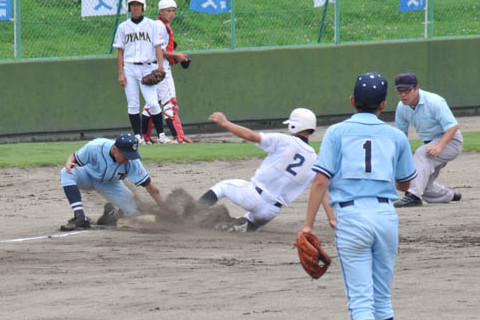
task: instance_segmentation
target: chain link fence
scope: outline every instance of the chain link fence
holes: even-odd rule
[[[337,3],[327,3],[323,6],[315,7],[313,0],[229,0],[230,11],[226,13],[210,14],[189,10],[190,0],[177,0],[177,14],[172,26],[180,51],[227,50],[242,48],[326,44],[432,38],[443,37],[480,36],[480,4],[478,0],[428,0],[426,10],[412,11],[399,11],[399,0],[337,0]],[[117,54],[111,49],[112,41],[118,23],[127,19],[127,14],[82,17],[82,0],[8,0],[17,5],[16,20],[0,21],[0,60],[13,60],[62,57],[97,56],[107,56]],[[157,15],[157,0],[147,0],[147,8],[145,16],[155,19]],[[105,0],[90,0],[103,4]],[[427,0],[401,0],[418,2]]]

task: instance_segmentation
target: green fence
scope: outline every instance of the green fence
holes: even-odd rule
[[[178,0],[177,17],[172,24],[180,51],[223,50],[231,50],[237,48],[303,45],[312,45],[320,43],[334,44],[350,42],[360,42],[468,36],[480,35],[480,4],[478,0],[414,0],[427,2],[427,10],[399,12],[399,0],[338,0],[325,6],[315,8],[312,0],[229,0],[231,10],[227,13],[209,14],[189,10],[189,0]],[[119,15],[82,17],[82,0],[11,0],[17,7],[16,21],[0,21],[0,60],[64,57],[95,56],[107,56],[113,54],[111,46],[114,33],[118,23],[126,19],[126,14]],[[146,16],[155,18],[157,13],[157,0],[147,0]],[[118,0],[110,0],[111,6],[118,6]],[[105,4],[107,0],[90,0]]]

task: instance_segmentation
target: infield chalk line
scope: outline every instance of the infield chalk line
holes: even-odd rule
[[[4,240],[0,240],[0,243],[9,243],[20,242],[38,240],[53,238],[57,238],[69,236],[71,235],[75,235],[81,233],[89,231],[87,230],[83,230],[81,231],[77,231],[61,233],[51,235],[39,236],[35,237],[21,238]]]

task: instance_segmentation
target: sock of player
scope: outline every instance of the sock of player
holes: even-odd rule
[[[141,134],[141,119],[140,114],[129,114],[129,119],[131,124],[132,130],[133,128],[134,135]]]
[[[164,132],[164,126],[163,122],[162,113],[158,113],[160,114],[152,115],[151,116],[151,117],[153,121],[154,125],[157,132],[157,135]]]
[[[168,118],[167,117],[166,122],[168,127],[173,137],[175,138],[177,137],[177,133],[173,124],[173,123],[172,119]]]
[[[199,201],[204,203],[210,206],[214,205],[218,200],[218,199],[215,193],[211,190],[210,190],[203,194],[199,200]]]
[[[83,205],[79,188],[75,185],[70,185],[72,186],[67,186],[63,187],[66,196],[69,202],[73,212],[75,218],[81,218],[85,220],[86,220],[85,214],[84,212]]]
[[[141,119],[142,135],[144,135],[148,134],[149,124],[150,118],[151,117],[144,114],[142,114]]]

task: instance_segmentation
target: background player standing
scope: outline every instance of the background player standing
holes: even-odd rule
[[[111,210],[105,211],[103,215],[114,215],[118,220],[116,206],[120,208],[125,215],[137,215],[141,213],[132,191],[122,182],[126,178],[137,186],[143,186],[158,205],[163,207],[164,204],[158,190],[140,161],[140,156],[138,152],[138,140],[130,134],[122,134],[115,140],[100,138],[93,140],[82,147],[68,158],[64,167],[61,171],[61,184],[75,216],[68,223],[61,227],[61,231],[67,231],[90,228],[90,223],[84,212],[80,189],[92,189],[97,191],[113,204],[105,207]]]
[[[163,72],[164,70],[162,63],[156,63],[163,61],[163,56],[161,48],[161,41],[158,30],[157,24],[152,20],[143,16],[143,12],[146,5],[144,0],[128,0],[128,9],[131,14],[131,19],[121,23],[118,28],[113,46],[118,49],[117,62],[119,73],[119,84],[124,87],[128,105],[128,109],[129,119],[134,133],[140,144],[145,143],[141,135],[141,124],[139,90],[139,86],[146,102],[158,135],[158,143],[168,143],[169,139],[164,135],[163,121],[161,113],[161,109],[156,97],[156,87],[141,84],[142,77],[148,74],[153,70],[157,68]]]
[[[288,206],[301,195],[310,184],[315,174],[312,169],[316,156],[316,152],[308,143],[308,138],[316,129],[316,116],[312,111],[302,108],[297,108],[292,111],[288,120],[283,122],[288,125],[290,135],[278,133],[257,133],[245,127],[237,125],[227,120],[224,114],[220,112],[213,113],[208,119],[237,136],[248,141],[254,142],[268,154],[249,182],[239,179],[224,180],[216,184],[200,198],[200,201],[212,205],[225,196],[234,203],[247,211],[244,216],[221,228],[233,231],[254,231],[260,228],[273,219],[280,213],[282,207]],[[328,194],[324,202],[324,208],[329,219],[334,227],[333,209],[328,205]]]
[[[437,95],[420,89],[416,76],[412,73],[398,74],[395,80],[395,88],[400,100],[396,110],[395,121],[396,127],[407,135],[410,124],[414,126],[424,145],[415,150],[414,159],[418,174],[417,178],[413,180],[409,189],[401,200],[395,203],[396,207],[422,206],[422,199],[431,203],[447,203],[451,201],[457,201],[461,200],[461,194],[450,189],[436,182],[441,169],[460,154],[463,146],[463,140],[458,123],[453,115],[444,98]]]
[[[391,303],[391,285],[398,246],[398,217],[391,201],[398,199],[395,188],[404,191],[408,189],[409,181],[417,176],[408,140],[402,132],[381,121],[378,117],[386,105],[387,81],[375,73],[367,73],[357,77],[354,89],[354,95],[350,97],[350,102],[358,110],[351,118],[329,127],[322,142],[318,158],[314,165],[314,169],[317,173],[312,184],[303,232],[312,232],[314,220],[327,188],[330,192],[330,202],[336,214],[336,244],[348,301],[348,308],[351,320],[393,320],[393,311]]]
[[[183,53],[175,53],[176,44],[174,41],[174,36],[173,31],[169,24],[174,20],[177,6],[175,0],[162,0],[158,2],[159,12],[159,16],[156,22],[158,24],[160,36],[162,41],[161,45],[163,52],[163,67],[166,73],[164,80],[157,85],[157,92],[159,103],[163,105],[164,115],[168,126],[176,143],[192,142],[190,139],[186,138],[180,121],[178,103],[176,97],[176,91],[171,66],[177,62],[181,63],[190,61],[188,55]],[[142,114],[143,132],[144,139],[148,141],[150,136],[150,130],[148,130],[149,116],[148,110],[144,110]]]

